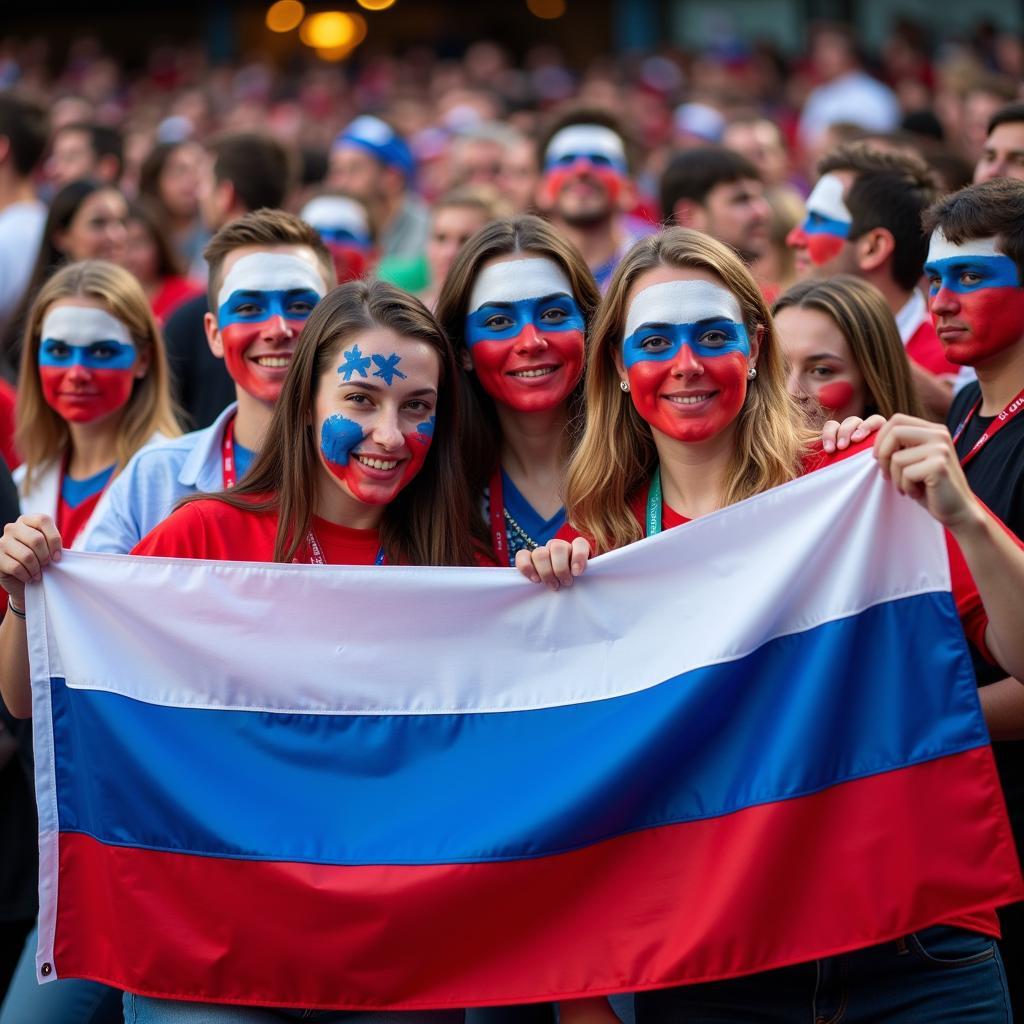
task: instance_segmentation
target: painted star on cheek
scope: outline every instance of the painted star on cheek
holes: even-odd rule
[[[391,386],[396,375],[399,379],[407,379],[407,375],[397,369],[397,365],[401,360],[397,354],[393,353],[386,357],[375,354],[372,357],[372,361],[379,368],[373,372],[373,376],[379,377],[384,381],[386,385]]]
[[[348,383],[356,372],[363,378],[368,378],[367,370],[371,364],[371,358],[363,357],[357,345],[342,353],[345,363],[338,368],[338,374],[344,374],[344,381]]]

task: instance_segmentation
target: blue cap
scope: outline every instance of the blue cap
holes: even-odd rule
[[[382,163],[399,169],[410,183],[415,175],[415,161],[407,144],[386,122],[372,115],[363,115],[352,121],[334,141],[333,148],[351,145],[362,148]]]

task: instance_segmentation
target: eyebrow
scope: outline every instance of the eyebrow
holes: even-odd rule
[[[843,363],[845,361],[842,356],[832,353],[824,352],[810,355],[804,357],[804,361],[807,362],[815,360],[823,360],[828,359]]]
[[[727,315],[721,314],[695,321],[657,322],[643,322],[636,330],[653,329],[660,329],[669,328],[686,324],[692,324],[696,326],[701,326],[716,323],[725,323],[732,324],[737,323],[730,319]]]

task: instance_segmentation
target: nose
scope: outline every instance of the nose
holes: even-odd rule
[[[295,333],[289,323],[282,314],[277,313],[269,317],[265,323],[264,337],[268,340],[289,340],[294,337]]]
[[[798,225],[788,233],[785,240],[788,247],[797,249],[806,248],[808,243],[807,235],[803,225]]]
[[[762,197],[755,201],[755,213],[758,224],[766,224],[770,222],[772,215],[772,210],[768,200]]]
[[[526,324],[519,336],[516,343],[516,351],[528,354],[544,351],[547,347],[547,342],[537,330],[532,322]]]
[[[370,440],[384,451],[392,451],[404,445],[404,437],[400,428],[397,408],[392,408],[381,406],[378,410],[369,434]]]
[[[67,373],[67,377],[71,380],[76,381],[87,380],[90,376],[90,371],[82,362],[79,358],[75,359],[68,368]]]
[[[960,310],[960,303],[956,293],[944,285],[940,285],[939,290],[930,296],[929,308],[932,313],[938,315],[956,315]]]
[[[672,375],[678,377],[695,377],[703,374],[703,366],[690,344],[682,344],[672,364]]]

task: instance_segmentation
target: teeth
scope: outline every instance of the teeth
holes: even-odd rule
[[[386,471],[394,469],[398,464],[398,460],[387,460],[374,458],[367,456],[356,454],[355,457],[359,462],[369,467]]]
[[[290,357],[260,356],[254,360],[258,365],[270,368],[287,368],[290,364]]]
[[[709,394],[689,396],[666,396],[671,401],[677,404],[690,405],[700,404],[713,397]]]
[[[548,375],[555,372],[555,368],[540,368],[542,369],[529,370],[513,371],[511,375],[526,378],[534,378]]]

